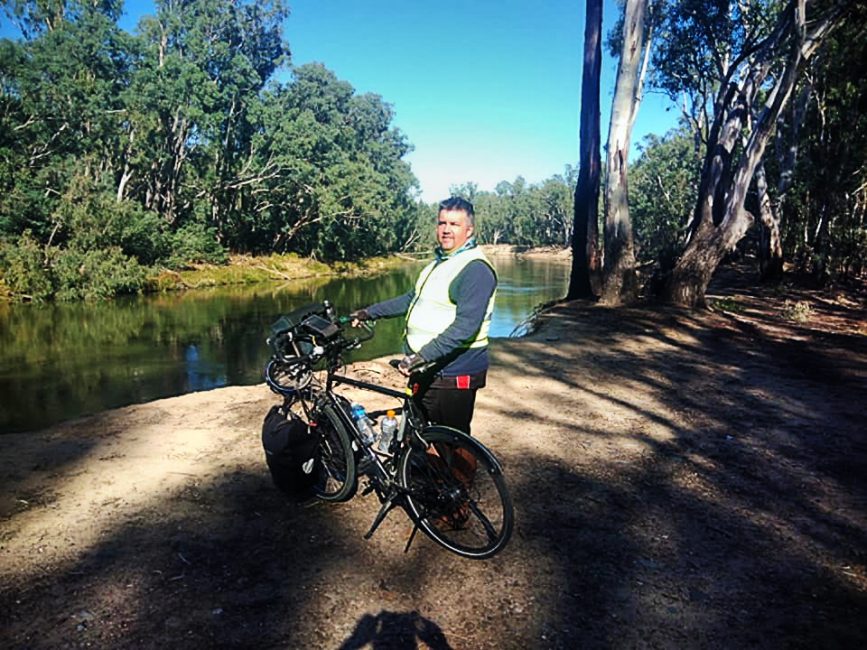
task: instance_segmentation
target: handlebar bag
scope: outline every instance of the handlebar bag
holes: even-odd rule
[[[264,420],[262,430],[262,442],[268,467],[275,486],[287,495],[297,500],[302,500],[313,496],[313,489],[321,468],[321,459],[319,451],[319,435],[285,405],[274,405],[269,411]]]

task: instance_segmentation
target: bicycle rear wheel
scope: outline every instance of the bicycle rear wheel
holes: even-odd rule
[[[319,447],[321,467],[319,480],[314,488],[317,497],[326,501],[346,501],[353,497],[357,489],[357,470],[354,454],[348,433],[331,404],[324,404],[319,411],[318,424],[320,439]]]
[[[407,489],[407,508],[410,515],[424,533],[436,542],[454,553],[473,559],[489,558],[504,548],[511,535],[513,523],[512,503],[499,464],[491,453],[481,443],[459,431],[445,427],[431,426],[421,432],[421,438],[428,444],[428,448],[413,444],[409,445],[400,460],[398,478],[402,487]]]

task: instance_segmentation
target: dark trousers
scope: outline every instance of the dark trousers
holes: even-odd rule
[[[428,420],[433,423],[454,428],[469,434],[472,432],[470,427],[473,414],[476,394],[476,389],[460,389],[428,387],[417,394],[415,398]]]

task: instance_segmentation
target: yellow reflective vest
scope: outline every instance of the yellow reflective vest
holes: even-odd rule
[[[495,270],[480,248],[476,247],[455,254],[440,261],[435,260],[422,270],[416,283],[414,299],[408,310],[406,325],[406,338],[408,346],[413,352],[418,353],[422,347],[442,333],[454,322],[457,312],[457,305],[449,298],[449,289],[452,282],[469,263],[479,259],[489,266],[496,276]],[[496,288],[489,300],[481,326],[472,340],[466,342],[468,348],[486,347],[496,293]]]

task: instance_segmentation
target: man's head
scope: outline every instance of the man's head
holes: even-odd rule
[[[470,202],[462,198],[453,196],[443,201],[439,205],[437,220],[437,241],[444,252],[449,253],[459,249],[474,233],[474,209]]]

